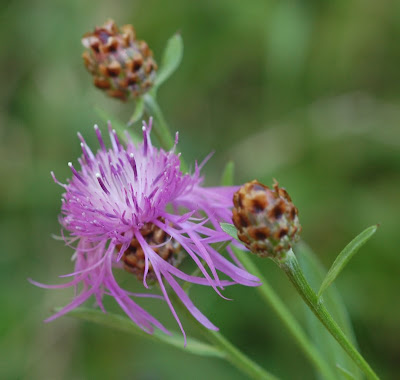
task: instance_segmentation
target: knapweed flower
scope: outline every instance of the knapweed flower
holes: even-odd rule
[[[153,85],[157,69],[157,65],[153,58],[153,54],[145,41],[141,40],[136,40],[135,32],[132,25],[124,25],[119,29],[113,20],[108,20],[100,27],[96,27],[94,32],[85,34],[82,39],[82,43],[87,49],[83,54],[84,63],[89,72],[94,76],[94,85],[100,89],[105,91],[109,96],[124,100],[131,96],[136,97],[148,91]]]
[[[275,181],[272,189],[254,180],[242,186],[234,195],[233,223],[238,230],[238,237],[246,246],[252,252],[262,257],[279,258],[286,253],[299,238],[301,227],[298,217],[298,210],[294,205],[289,195],[284,188],[279,187],[278,183]]]
[[[101,147],[97,153],[92,152],[79,133],[83,154],[79,161],[80,169],[69,163],[73,176],[66,184],[60,183],[52,174],[55,181],[63,187],[61,225],[71,234],[66,243],[78,242],[73,258],[75,262],[74,279],[66,284],[48,286],[33,282],[37,285],[48,288],[76,287],[76,294],[72,302],[47,320],[52,320],[79,306],[93,294],[100,308],[104,311],[103,296],[112,296],[129,317],[144,330],[151,333],[155,326],[167,332],[161,323],[133,301],[138,297],[158,297],[150,294],[133,294],[119,286],[114,275],[115,270],[123,268],[137,277],[147,289],[149,281],[158,283],[165,300],[182,330],[182,326],[172,305],[165,286],[166,282],[196,319],[209,329],[218,329],[196,308],[179,283],[184,281],[213,287],[219,295],[224,286],[238,284],[249,286],[259,286],[259,280],[244,270],[236,260],[236,265],[215,249],[215,243],[230,242],[231,238],[219,227],[219,221],[231,221],[232,196],[237,188],[231,187],[202,188],[201,166],[196,165],[193,174],[184,174],[180,169],[180,155],[175,153],[178,134],[171,152],[155,148],[150,141],[151,122],[143,125],[143,142],[135,145],[128,135],[126,147],[120,142],[115,131],[108,127],[112,147],[107,149],[97,125],[95,131]],[[177,268],[184,256],[193,261],[201,271],[201,277],[188,274]],[[231,258],[235,261],[232,251],[228,248]]]

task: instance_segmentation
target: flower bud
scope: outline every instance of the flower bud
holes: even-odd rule
[[[254,253],[262,257],[278,258],[282,258],[291,247],[299,238],[301,230],[298,217],[298,210],[293,204],[290,197],[284,188],[280,188],[275,180],[272,189],[254,180],[242,186],[234,195],[233,222],[237,229],[239,239]]]
[[[82,39],[82,44],[88,49],[83,54],[84,63],[89,72],[94,76],[94,85],[105,92],[110,96],[120,99],[124,101],[130,96],[137,97],[149,90],[153,85],[157,69],[157,65],[153,58],[153,54],[145,41],[136,40],[135,32],[132,25],[124,25],[119,29],[113,20],[108,20],[100,27],[96,27],[94,32],[85,34]]]
[[[183,256],[180,244],[176,240],[171,238],[168,234],[154,224],[152,223],[147,223],[141,228],[140,232],[144,239],[154,252],[164,260],[175,267],[178,267],[181,262],[182,262]],[[131,242],[127,250],[123,253],[122,260],[124,264],[124,269],[129,272],[135,274],[139,280],[143,280],[145,269],[145,256],[143,248],[135,236]],[[150,261],[147,277],[148,280],[153,281],[157,280],[153,267]],[[118,251],[121,247],[121,245],[117,245]]]

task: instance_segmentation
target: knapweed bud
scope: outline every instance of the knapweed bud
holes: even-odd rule
[[[242,186],[234,195],[233,222],[237,229],[239,239],[254,253],[262,257],[281,258],[299,238],[301,228],[298,217],[298,210],[293,204],[290,197],[285,189],[279,187],[276,180],[272,189],[254,180]]]
[[[85,34],[82,39],[82,44],[88,49],[83,54],[84,63],[89,72],[94,76],[94,85],[100,89],[106,91],[108,95],[125,101],[131,96],[135,97],[139,96],[149,90],[153,85],[157,69],[157,65],[153,58],[153,54],[145,41],[136,40],[135,32],[132,25],[124,25],[119,29],[113,20],[108,20],[100,27],[96,27],[94,32]]]
[[[157,255],[162,259],[177,268],[183,259],[183,252],[180,245],[176,240],[171,238],[167,233],[149,221],[140,229],[140,233],[146,242]],[[130,243],[130,245],[127,250],[123,253],[122,260],[124,264],[124,269],[129,272],[135,274],[139,281],[143,279],[145,271],[145,257],[144,248],[137,239],[135,236]],[[156,276],[151,262],[150,261],[147,275],[147,279],[152,282],[156,280]],[[115,247],[119,250],[122,248],[120,244]]]

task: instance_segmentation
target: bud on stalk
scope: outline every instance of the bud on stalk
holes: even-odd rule
[[[93,75],[95,86],[104,91],[110,96],[125,101],[131,96],[135,98],[146,92],[152,87],[156,75],[157,65],[153,58],[153,54],[145,41],[137,40],[135,31],[132,25],[124,25],[119,29],[113,20],[108,20],[100,27],[96,27],[92,33],[85,34],[82,39],[82,43],[87,49],[83,54],[84,63],[89,72]]]
[[[238,231],[238,237],[252,252],[262,257],[267,257],[281,259],[286,253],[299,238],[301,228],[298,217],[298,211],[292,202],[290,197],[284,188],[280,188],[275,180],[272,189],[254,180],[242,186],[234,195],[233,222]]]

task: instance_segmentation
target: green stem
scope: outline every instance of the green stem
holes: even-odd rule
[[[305,302],[316,316],[323,324],[331,334],[366,375],[370,379],[378,380],[378,377],[369,365],[349,340],[331,316],[326,308],[311,287],[306,279],[298,262],[292,250],[287,252],[286,257],[280,261],[275,262],[282,268]]]
[[[150,94],[145,94],[143,98],[144,98],[144,103],[146,112],[150,115],[154,117],[155,124],[154,127],[154,131],[158,138],[161,146],[164,150],[169,150],[173,147],[174,143],[174,139],[171,133],[167,123],[161,110],[161,109],[157,103],[155,98]]]
[[[323,375],[324,379],[329,379],[333,380],[337,378],[329,366],[319,352],[309,340],[306,334],[302,328],[285,305],[274,291],[253,262],[248,252],[242,252],[235,250],[240,260],[248,271],[259,278],[263,284],[257,288],[257,289],[262,297],[272,308],[295,339],[298,345],[302,350],[306,356],[318,371]]]
[[[182,313],[186,315],[194,324],[196,328],[209,342],[213,344],[225,354],[224,358],[241,371],[252,379],[263,380],[278,380],[278,378],[265,370],[249,358],[242,352],[225,338],[220,332],[216,331],[210,330],[198,322],[194,320],[192,316],[176,295],[173,292],[169,297],[174,300],[174,303],[180,307]]]
[[[233,365],[253,379],[277,380],[277,377],[268,372],[255,363],[225,338],[222,334],[217,331],[212,331],[201,325],[202,334],[208,341],[226,353],[226,359]]]
[[[172,135],[171,131],[166,121],[161,109],[158,104],[154,96],[151,95],[151,93],[148,93],[143,96],[144,101],[144,105],[146,113],[153,117],[155,122],[154,127],[154,131],[159,141],[162,148],[167,151],[171,149],[174,146],[175,140]],[[187,166],[183,158],[180,156],[181,169],[184,173],[188,172]]]

